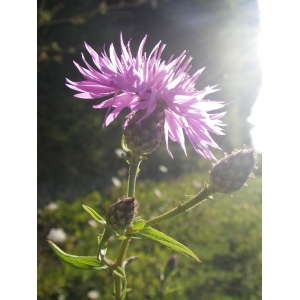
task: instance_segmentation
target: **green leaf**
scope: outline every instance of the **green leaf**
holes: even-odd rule
[[[138,219],[133,221],[133,225],[132,230],[135,231],[139,231],[143,229],[146,222],[146,221],[142,219]]]
[[[133,236],[138,237],[143,237],[147,239],[152,240],[159,243],[164,245],[172,249],[189,257],[196,260],[196,261],[201,262],[199,258],[189,249],[185,246],[172,238],[161,232],[151,227],[147,227],[138,232],[133,234]]]
[[[56,245],[51,241],[49,239],[48,242],[51,247],[55,253],[61,260],[70,265],[76,268],[78,268],[88,270],[98,270],[102,269],[103,266],[104,268],[103,262],[98,261],[97,257],[95,256],[77,256],[68,254],[63,251]]]
[[[125,140],[125,136],[123,135],[122,134],[121,146],[124,151],[127,152],[131,153],[132,151],[128,148]]]
[[[124,277],[122,278],[126,277],[125,273],[122,268],[118,266],[119,267],[117,267],[113,269],[112,270],[114,274],[120,277]]]
[[[103,234],[99,234],[97,237],[97,243],[99,247]]]
[[[123,300],[126,298],[126,294],[130,291],[131,291],[131,288],[127,288],[122,291],[121,299]]]
[[[123,266],[124,271],[126,267],[126,266],[135,260],[139,258],[138,256],[133,256],[131,257],[130,257],[125,260],[124,259]]]
[[[91,208],[87,206],[83,205],[82,205],[85,210],[90,214],[93,219],[102,224],[105,225],[106,223],[105,219],[103,218]]]
[[[115,232],[114,234],[115,238],[121,241],[128,239],[128,237],[120,235]]]

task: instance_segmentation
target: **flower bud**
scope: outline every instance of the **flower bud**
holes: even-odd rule
[[[164,273],[164,279],[166,279],[176,268],[178,263],[177,261],[177,257],[176,255],[172,255],[169,259],[166,265]]]
[[[146,118],[139,123],[138,122],[145,114],[147,110],[140,110],[131,114],[130,118],[127,122],[125,126],[124,133],[124,137],[127,147],[138,155],[149,154],[157,149],[161,141],[161,139],[164,133],[164,121],[165,117],[164,112],[164,108],[163,104],[158,103],[155,110]]]
[[[130,224],[133,219],[133,218],[137,212],[137,203],[135,199],[135,197],[123,197],[122,199],[118,199],[118,201],[112,205],[110,207],[106,217],[107,225],[111,227],[111,228],[115,230],[122,229],[126,229]]]
[[[258,160],[256,153],[253,149],[245,149],[239,150],[234,150],[231,154],[226,156],[214,165],[210,172],[210,188],[212,192],[216,192],[223,193],[227,194],[235,191],[240,189],[245,183],[247,179],[251,174],[251,171],[256,168],[256,163]]]

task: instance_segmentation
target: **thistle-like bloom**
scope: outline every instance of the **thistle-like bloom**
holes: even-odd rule
[[[130,48],[130,41],[125,47],[121,34],[120,38],[122,54],[119,60],[113,45],[109,47],[109,57],[104,50],[99,56],[89,45],[84,44],[98,70],[96,70],[89,65],[82,54],[82,58],[88,68],[83,68],[75,62],[74,63],[86,80],[73,83],[69,78],[66,85],[70,88],[80,92],[74,96],[81,98],[90,99],[111,96],[110,98],[93,107],[96,108],[108,108],[104,121],[103,126],[109,125],[119,114],[125,108],[129,108],[130,112],[124,125],[124,130],[130,120],[137,111],[146,111],[136,124],[141,122],[153,113],[158,104],[164,111],[164,132],[167,151],[173,159],[168,143],[169,139],[179,143],[186,155],[184,131],[197,153],[210,159],[215,159],[208,146],[220,149],[209,134],[224,135],[221,127],[225,126],[220,119],[227,113],[207,113],[224,107],[224,102],[212,101],[203,99],[208,94],[217,91],[216,86],[208,86],[201,91],[195,90],[195,83],[205,68],[200,69],[191,76],[187,73],[191,67],[190,63],[192,58],[190,57],[184,62],[186,55],[186,50],[174,60],[172,55],[167,62],[160,59],[165,46],[158,43],[153,49],[148,57],[142,52],[147,36],[141,41],[136,57],[132,55]]]

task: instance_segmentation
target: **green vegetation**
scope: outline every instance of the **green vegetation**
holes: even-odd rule
[[[262,278],[261,265],[261,207],[262,203],[261,186],[261,177],[247,180],[249,185],[231,195],[214,194],[214,200],[209,200],[172,220],[168,220],[153,227],[167,234],[185,245],[199,257],[202,263],[197,263],[183,255],[177,254],[178,265],[174,272],[166,279],[163,299],[233,300],[238,299],[252,300],[261,299],[261,282]],[[57,243],[65,252],[76,255],[97,255],[97,235],[102,232],[101,224],[93,227],[88,213],[83,209],[82,204],[92,207],[96,211],[104,217],[110,205],[125,193],[126,182],[123,183],[124,190],[113,188],[110,199],[95,191],[82,198],[75,199],[71,204],[61,199],[56,201],[58,207],[55,211],[46,208],[38,210],[38,299],[80,300],[88,298],[87,293],[95,288],[100,294],[99,299],[112,299],[113,281],[110,273],[103,271],[86,271],[75,269],[59,260],[47,243],[47,236],[51,228],[61,228],[68,234],[65,243]],[[126,257],[135,256],[140,257],[127,266],[128,287],[132,289],[128,294],[127,299],[159,299],[160,275],[170,257],[174,254],[169,248],[144,240],[132,240]],[[179,178],[156,182],[148,180],[138,181],[136,194],[139,205],[139,214],[143,219],[148,219],[175,207],[185,194],[195,194],[201,189],[200,185],[208,179],[207,171],[202,173],[189,173]],[[115,239],[109,239],[107,257],[114,260],[120,243]],[[161,192],[160,198],[155,195],[155,188]]]

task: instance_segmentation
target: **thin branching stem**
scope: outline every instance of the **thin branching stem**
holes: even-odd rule
[[[142,160],[143,160],[143,156],[135,155],[132,151],[130,159],[128,159],[129,167],[128,183],[127,190],[127,197],[133,197],[135,194],[136,181],[137,175],[139,171],[139,166]],[[127,239],[122,241],[118,254],[116,262],[116,265],[122,268],[123,268],[123,262],[131,239],[129,238]],[[115,299],[117,300],[121,300],[122,295],[122,291],[126,288],[126,278],[122,280],[122,278],[118,276],[115,275],[114,280],[115,278]],[[122,283],[123,280],[123,285]]]
[[[201,202],[207,199],[212,193],[212,192],[207,184],[205,184],[204,188],[196,195],[191,199],[182,204],[179,205],[175,208],[165,213],[150,220],[146,221],[145,226],[146,227],[148,227],[166,220],[174,217],[178,215],[187,211]]]

